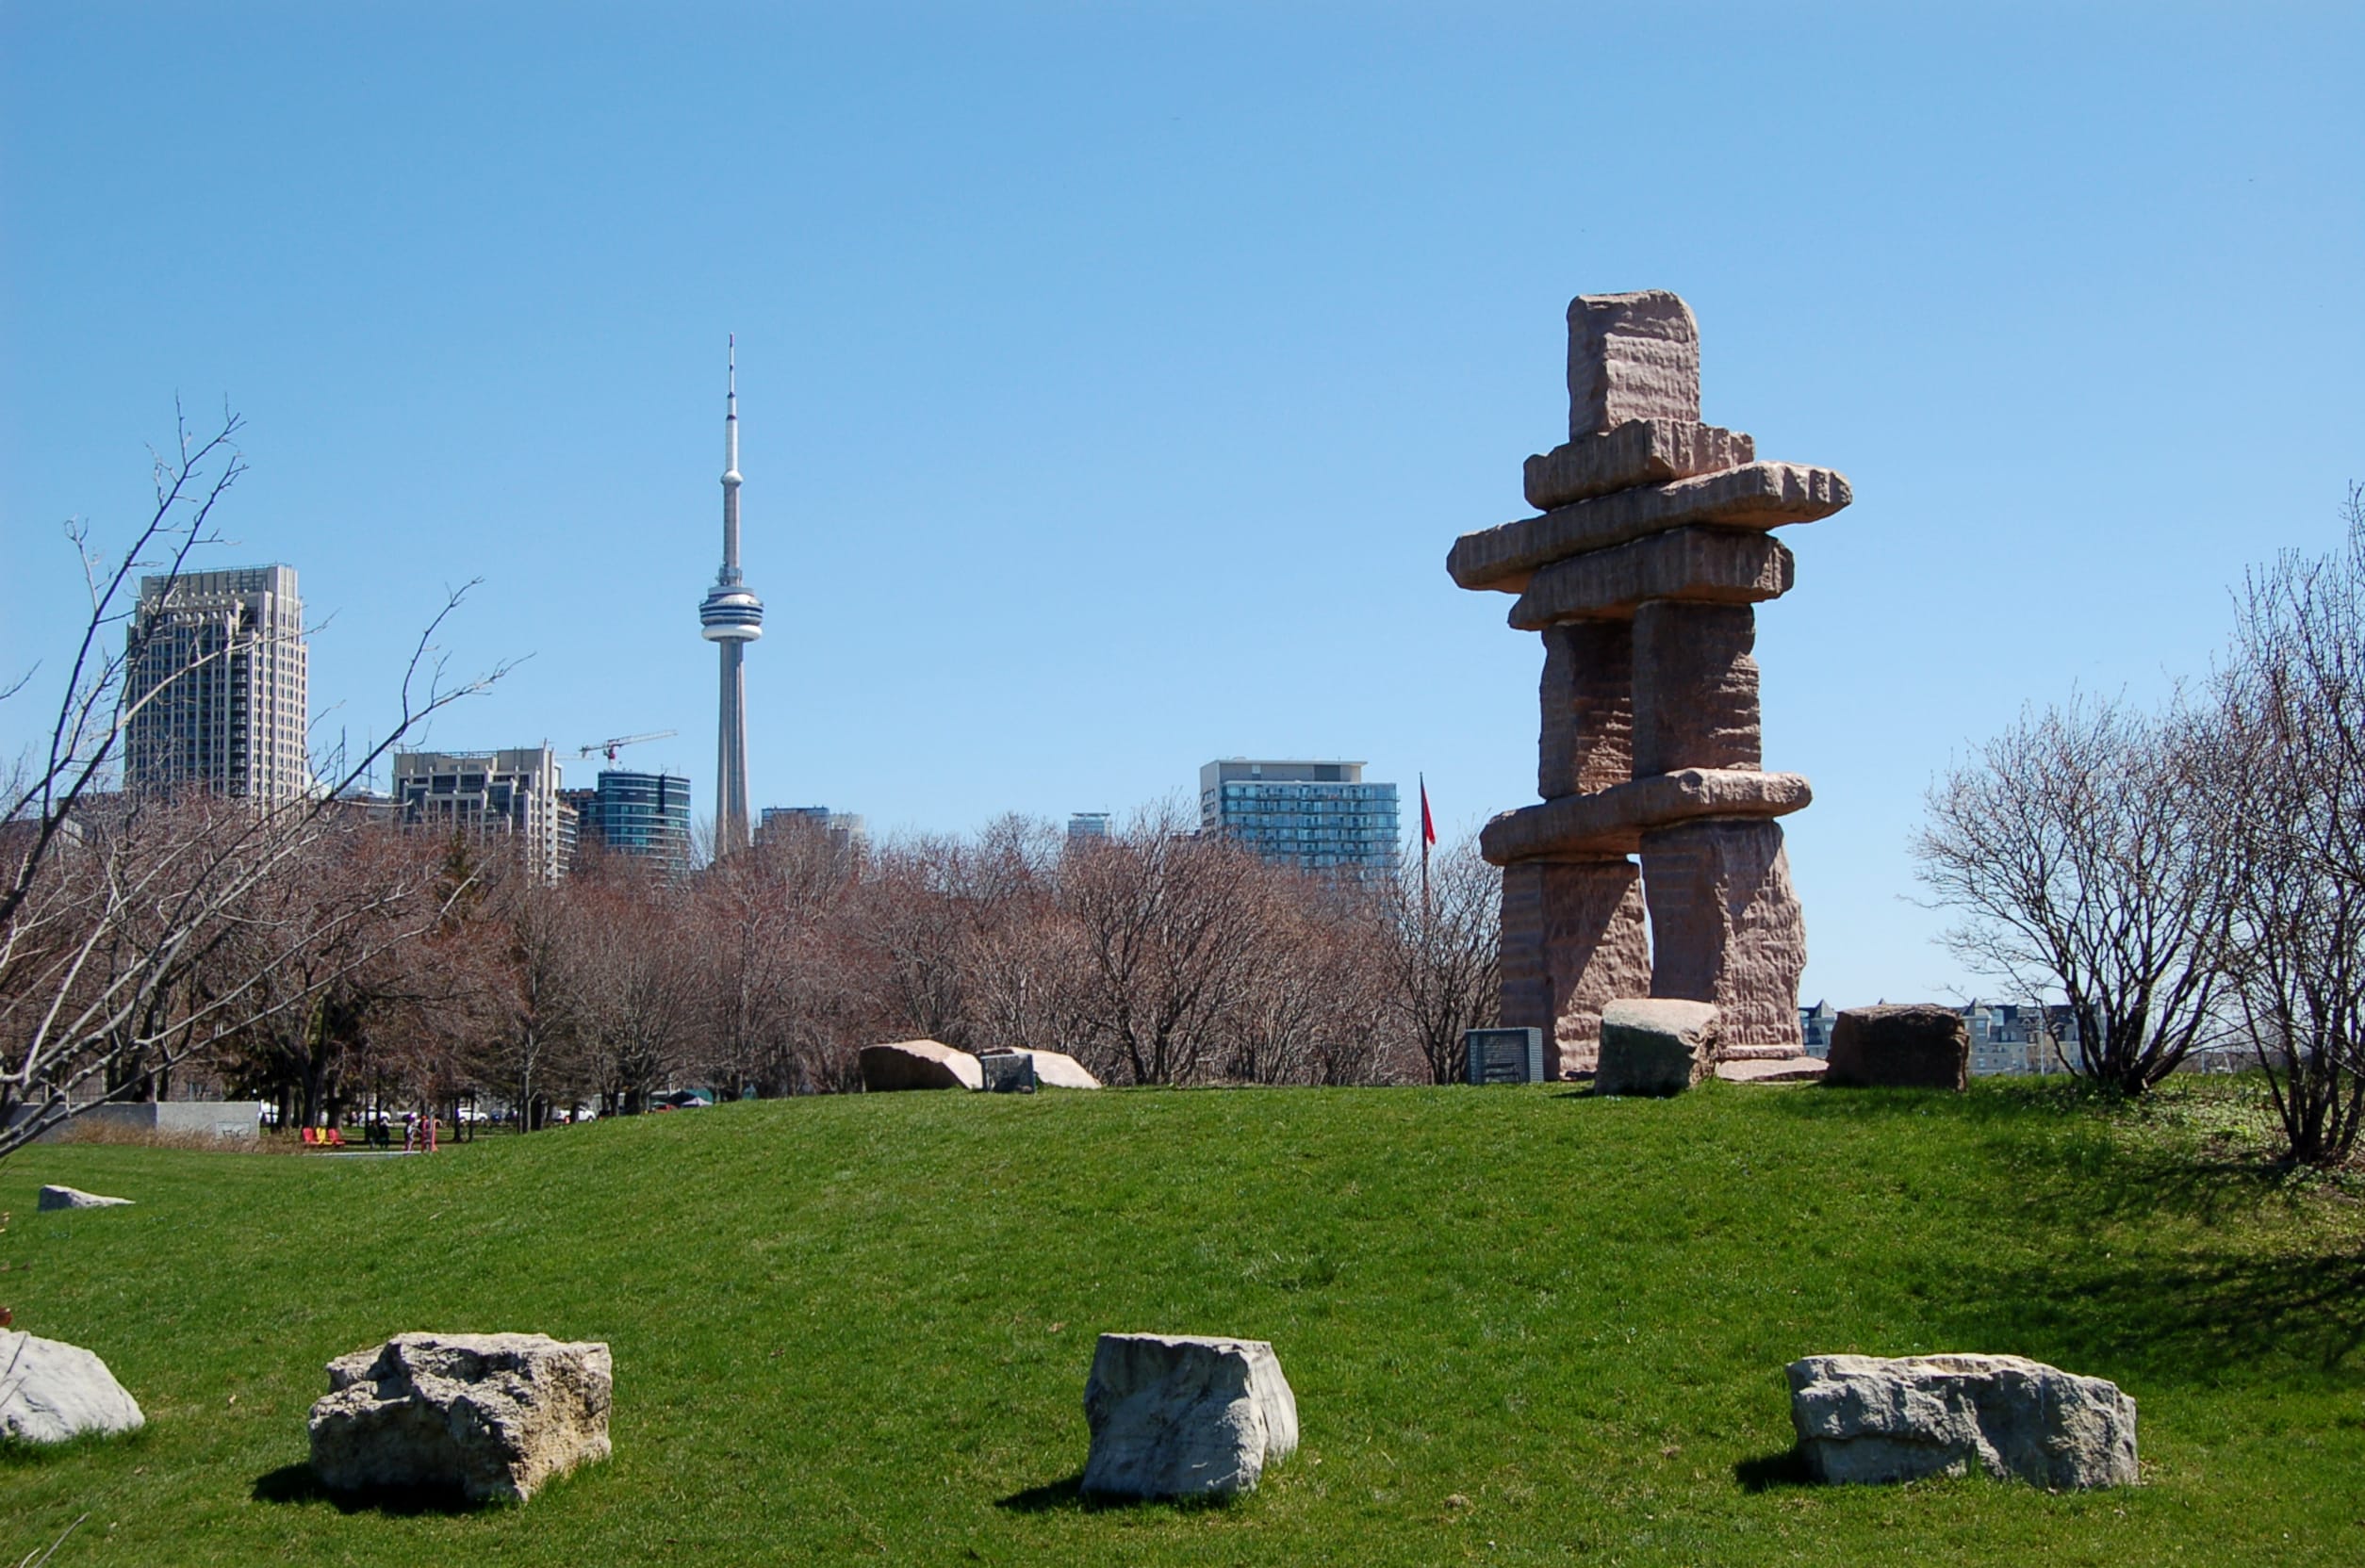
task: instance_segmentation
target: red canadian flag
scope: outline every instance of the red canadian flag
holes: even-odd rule
[[[1425,846],[1435,844],[1437,841],[1425,787],[1425,776],[1421,779],[1420,788],[1422,842]]]

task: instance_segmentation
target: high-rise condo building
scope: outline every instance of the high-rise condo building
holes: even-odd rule
[[[477,841],[501,837],[513,841],[523,860],[542,882],[556,882],[572,859],[572,812],[558,797],[562,767],[548,745],[539,747],[468,753],[396,752],[393,760],[392,793],[396,822],[406,831],[461,836]]]
[[[1199,772],[1203,831],[1231,836],[1266,859],[1311,870],[1330,871],[1362,879],[1393,874],[1399,865],[1398,800],[1394,783],[1364,782],[1362,761],[1229,759],[1207,762]]]
[[[690,863],[690,781],[686,776],[607,769],[599,774],[596,790],[565,792],[563,801],[575,807],[580,851],[651,857],[672,873],[686,873]]]
[[[844,865],[859,866],[867,856],[869,841],[865,818],[860,814],[831,810],[824,806],[769,807],[763,808],[753,838],[756,844],[786,841],[789,834],[802,830],[820,833]]]
[[[298,796],[309,787],[307,658],[296,569],[273,565],[145,577],[127,635],[128,664],[124,684],[124,785],[131,790],[205,789],[221,793],[277,801]]]

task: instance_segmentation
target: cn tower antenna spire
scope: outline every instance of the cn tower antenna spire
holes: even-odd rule
[[[699,606],[703,637],[717,644],[720,660],[716,804],[714,822],[715,855],[718,859],[750,843],[744,667],[745,645],[762,636],[763,608],[759,597],[745,586],[740,563],[740,486],[735,378],[735,334],[727,335],[727,386],[723,485],[723,559],[714,584]]]

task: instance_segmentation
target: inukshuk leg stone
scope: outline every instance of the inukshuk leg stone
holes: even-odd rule
[[[1604,1003],[1642,994],[1716,1004],[1727,1059],[1800,1056],[1796,990],[1804,961],[1803,924],[1775,818],[1808,803],[1803,778],[1763,772],[1752,606],[1788,591],[1795,563],[1768,531],[1830,515],[1851,499],[1846,479],[1832,470],[1758,461],[1749,436],[1699,423],[1698,333],[1687,306],[1670,292],[1580,297],[1569,308],[1570,443],[1526,462],[1526,493],[1541,514],[1463,536],[1447,562],[1460,586],[1518,594],[1510,623],[1545,636],[1538,787],[1544,803],[1499,815],[1481,837],[1486,857],[1504,868],[1502,1021],[1547,1028],[1565,1071],[1590,1067]],[[1641,851],[1640,896],[1629,856]]]

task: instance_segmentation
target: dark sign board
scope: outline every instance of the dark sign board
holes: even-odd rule
[[[1005,1053],[978,1057],[984,1091],[999,1093],[1032,1093],[1037,1092],[1038,1083],[1032,1056],[1024,1053]]]
[[[1531,1027],[1469,1030],[1465,1035],[1468,1083],[1475,1085],[1535,1083],[1544,1081],[1542,1030]]]

